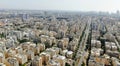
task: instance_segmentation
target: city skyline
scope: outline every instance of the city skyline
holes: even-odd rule
[[[100,13],[94,12],[79,12],[57,11],[32,10],[24,9],[26,10],[10,9],[1,9],[0,12],[0,66],[120,66],[120,14],[118,10],[115,14],[113,13],[110,14],[105,12],[98,12]]]
[[[35,10],[56,10],[71,11],[96,11],[111,12],[117,12],[115,11],[120,10],[120,9],[119,5],[120,6],[119,2],[120,2],[119,0],[98,0],[100,1],[96,0],[50,0],[52,1],[48,0],[1,0],[0,3],[0,8],[3,9],[20,9]]]

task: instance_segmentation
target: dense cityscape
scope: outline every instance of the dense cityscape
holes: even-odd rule
[[[30,10],[0,10],[0,66],[120,66],[120,15],[119,11],[110,14],[106,12],[72,12],[54,11],[50,11]]]

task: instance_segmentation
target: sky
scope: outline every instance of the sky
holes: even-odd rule
[[[112,12],[117,12],[115,11],[120,10],[120,0],[0,0],[0,9],[23,9],[38,10],[59,10],[74,11],[97,11]]]

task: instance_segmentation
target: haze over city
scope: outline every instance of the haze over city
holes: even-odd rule
[[[120,6],[119,8],[120,4],[119,5],[120,1],[120,0],[1,0],[0,3],[0,8],[5,9],[23,9],[38,10],[61,10],[65,11],[63,10],[68,11],[97,11],[112,12],[117,12],[115,11],[120,10]]]
[[[0,0],[0,66],[120,66],[120,10],[120,5],[120,1],[118,0]]]

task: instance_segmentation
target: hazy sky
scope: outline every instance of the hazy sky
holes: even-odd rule
[[[115,12],[116,10],[120,10],[120,0],[0,0],[0,8],[11,9],[30,9],[45,10],[63,10],[78,11],[104,11]]]

